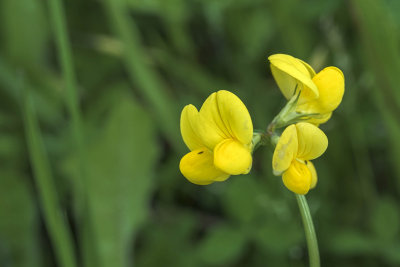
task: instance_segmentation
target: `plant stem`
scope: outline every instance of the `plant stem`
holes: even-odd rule
[[[303,223],[308,249],[309,257],[309,261],[310,267],[318,267],[320,266],[320,262],[318,244],[314,227],[312,219],[307,201],[304,195],[301,195],[295,194],[296,198],[300,211]]]

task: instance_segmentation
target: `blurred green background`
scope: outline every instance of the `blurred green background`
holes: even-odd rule
[[[179,125],[180,110],[189,102],[199,107],[209,94],[220,89],[230,90],[239,96],[249,109],[255,128],[264,129],[285,103],[270,73],[267,57],[275,53],[286,53],[307,61],[318,71],[331,64],[342,69],[346,79],[346,90],[342,104],[329,122],[321,127],[329,137],[329,147],[325,155],[314,162],[319,174],[319,185],[307,195],[317,233],[323,266],[400,266],[400,42],[400,1],[390,0],[303,0],[236,0],[100,0],[70,0],[61,2],[57,0],[1,0],[0,8],[0,266],[94,266],[107,267],[138,266],[142,267],[161,266],[185,267],[208,266],[308,266],[307,250],[300,216],[294,196],[271,171],[271,149],[264,147],[255,152],[253,169],[249,175],[232,177],[225,182],[204,186],[191,185],[178,171],[179,160],[187,151],[180,136]]]

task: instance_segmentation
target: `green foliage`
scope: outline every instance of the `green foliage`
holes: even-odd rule
[[[252,171],[249,175],[233,176],[225,182],[198,187],[187,182],[179,172],[179,161],[186,151],[179,132],[179,113],[186,104],[200,105],[209,94],[220,89],[230,90],[239,96],[249,109],[255,128],[264,129],[285,103],[271,76],[266,58],[272,53],[288,53],[307,61],[318,71],[332,64],[343,70],[346,78],[346,92],[342,103],[328,124],[321,126],[329,138],[329,147],[325,155],[314,162],[319,176],[319,184],[308,196],[320,247],[322,266],[400,266],[400,234],[399,192],[400,188],[400,99],[399,4],[396,0],[310,1],[287,0],[281,1],[112,0],[94,1],[69,0],[61,2],[65,10],[65,18],[54,13],[55,0],[2,0],[0,7],[0,266],[62,266],[60,253],[75,255],[79,266],[151,267],[156,266],[307,266],[308,259],[301,219],[294,196],[283,186],[280,178],[271,174],[271,150],[265,147],[255,152]],[[71,48],[72,56],[60,53],[60,44]],[[67,28],[67,40],[60,26],[52,21],[64,22]]]
[[[88,176],[85,183],[90,210],[88,214],[94,236],[90,236],[97,242],[100,266],[127,266],[133,239],[138,229],[145,221],[148,211],[148,206],[154,184],[153,180],[154,176],[153,167],[155,163],[157,150],[157,144],[154,140],[154,128],[148,115],[131,99],[122,96],[108,118],[105,118],[104,129],[98,129],[98,137],[90,144],[87,150],[88,162]]]
[[[208,265],[215,266],[223,266],[230,265],[239,259],[245,247],[246,243],[246,236],[244,233],[233,227],[229,227],[228,225],[217,225],[212,228],[204,239],[199,242],[198,248],[197,252],[201,262]]]
[[[371,212],[370,227],[373,235],[377,240],[389,245],[396,241],[399,233],[400,214],[398,209],[398,205],[395,201],[386,198],[379,201],[375,204]]]
[[[5,0],[0,3],[2,37],[4,41],[2,45],[4,50],[9,57],[21,64],[32,67],[41,67],[44,60],[45,49],[48,38],[48,24],[46,23],[44,6],[41,2],[37,1],[22,0],[22,1]],[[29,43],[29,49],[25,46]]]
[[[89,240],[83,239],[82,246],[88,249],[87,254],[98,259],[87,259],[88,262],[96,262],[97,266],[110,266],[114,264],[118,266],[127,266],[130,261],[129,251],[133,251],[132,242],[139,227],[145,222],[148,211],[148,205],[154,185],[154,173],[152,168],[157,160],[158,148],[157,144],[154,140],[154,128],[149,116],[137,102],[128,94],[117,91],[111,102],[114,108],[106,116],[102,115],[100,126],[87,129],[92,137],[85,149],[87,158],[86,175],[83,181],[77,180],[79,169],[76,168],[79,158],[76,154],[66,162],[64,170],[71,180],[76,199],[80,200],[76,207],[77,211],[84,222],[89,222],[89,229],[85,228],[83,236],[88,236]]]
[[[249,178],[242,178],[236,179],[227,185],[227,189],[222,200],[224,204],[224,208],[228,216],[237,221],[241,223],[246,224],[250,223],[255,220],[257,215],[259,215],[261,207],[258,202],[260,197],[262,197],[262,193],[253,179]]]
[[[12,171],[3,170],[1,173],[0,186],[0,216],[3,220],[0,220],[0,240],[2,240],[2,251],[1,255],[3,263],[7,263],[11,266],[29,266],[36,267],[40,266],[42,252],[37,245],[39,237],[39,232],[38,209],[34,201],[32,189],[24,174]]]

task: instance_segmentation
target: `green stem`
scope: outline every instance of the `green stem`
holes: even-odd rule
[[[260,130],[254,130],[252,141],[252,147],[251,149],[253,153],[258,147],[266,145],[270,143],[270,136],[262,131]]]
[[[29,155],[39,196],[39,198],[45,222],[54,250],[58,264],[62,267],[73,267],[77,266],[73,243],[72,234],[63,215],[63,211],[59,204],[59,199],[53,177],[51,173],[49,161],[45,151],[43,142],[31,97],[29,91],[24,90],[22,107],[23,111],[23,118]]]
[[[320,262],[318,245],[315,231],[312,219],[309,208],[307,202],[307,201],[304,195],[301,195],[295,194],[302,218],[308,249],[309,257],[309,261],[310,267],[318,267],[320,266]]]

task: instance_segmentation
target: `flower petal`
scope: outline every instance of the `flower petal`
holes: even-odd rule
[[[191,105],[186,105],[183,110],[181,114],[180,125],[181,134],[184,141],[187,146],[191,151],[199,148],[204,146],[201,141],[201,140],[193,128],[193,125],[195,125],[198,119],[198,112],[195,106]]]
[[[230,175],[216,168],[213,163],[213,153],[207,148],[204,147],[193,151],[187,154],[181,159],[179,167],[182,174],[191,182],[195,184],[202,185],[206,185],[211,183],[215,181],[222,181],[227,179]]]
[[[311,160],[316,158],[322,155],[326,150],[328,146],[328,141],[327,137],[324,132],[314,125],[306,122],[296,123],[297,134],[298,140],[298,147],[297,158],[304,160]]]
[[[275,54],[268,58],[271,64],[271,71],[278,86],[285,97],[288,101],[294,94],[297,85],[297,89],[303,91],[299,99],[300,104],[318,97],[319,95],[317,86],[313,83],[312,78],[314,73],[315,73],[311,67],[303,61],[293,57],[289,55],[281,54]]]
[[[239,140],[243,144],[248,145],[251,143],[253,135],[253,127],[251,118],[249,113],[246,107],[242,101],[234,94],[228,91],[222,90],[217,92],[217,100],[219,113],[223,124],[231,134],[231,138]]]
[[[298,148],[298,142],[296,126],[294,125],[289,125],[283,132],[277,144],[273,154],[272,163],[273,171],[274,175],[281,175],[284,171],[288,169],[292,162],[295,158],[297,154]]]
[[[308,167],[303,163],[300,162],[296,160],[294,160],[290,166],[288,170],[287,170],[283,173],[282,178],[284,185],[291,191],[297,194],[301,194],[302,195],[306,194],[309,190],[311,185],[312,176],[310,171]]]
[[[194,130],[199,137],[201,141],[205,146],[211,150],[213,150],[216,145],[223,140],[227,139],[226,138],[225,134],[221,132],[214,122],[209,120],[209,117],[204,116],[203,113],[199,113],[198,119],[196,124],[194,126]]]
[[[226,139],[218,144],[215,148],[214,153],[214,163],[217,168],[225,172],[233,175],[246,174],[250,171],[252,162],[252,157],[249,149],[242,144],[238,141],[233,139]]]
[[[316,170],[313,163],[310,161],[306,161],[305,163],[309,170],[310,170],[311,176],[311,182],[310,189],[316,188],[315,187],[317,183],[318,179],[318,178]]]
[[[230,138],[230,133],[223,123],[221,119],[218,106],[216,97],[216,93],[212,93],[206,100],[203,104],[200,110],[197,122],[194,126],[193,129],[199,137],[202,143],[211,150],[213,150],[215,146],[223,140]]]
[[[331,118],[332,114],[332,112],[327,113],[322,114],[317,118],[311,118],[306,121],[309,123],[311,123],[318,127],[321,124],[325,123]]]
[[[221,118],[217,100],[217,92],[214,92],[209,96],[203,104],[199,111],[200,113],[218,133],[219,135],[225,139],[229,138],[231,135],[229,130],[225,125]]]
[[[341,70],[335,67],[327,67],[320,72],[312,79],[318,88],[319,92],[319,98],[298,106],[298,110],[309,113],[327,113],[331,112],[337,108],[341,102],[343,97],[344,91],[344,76]]]

